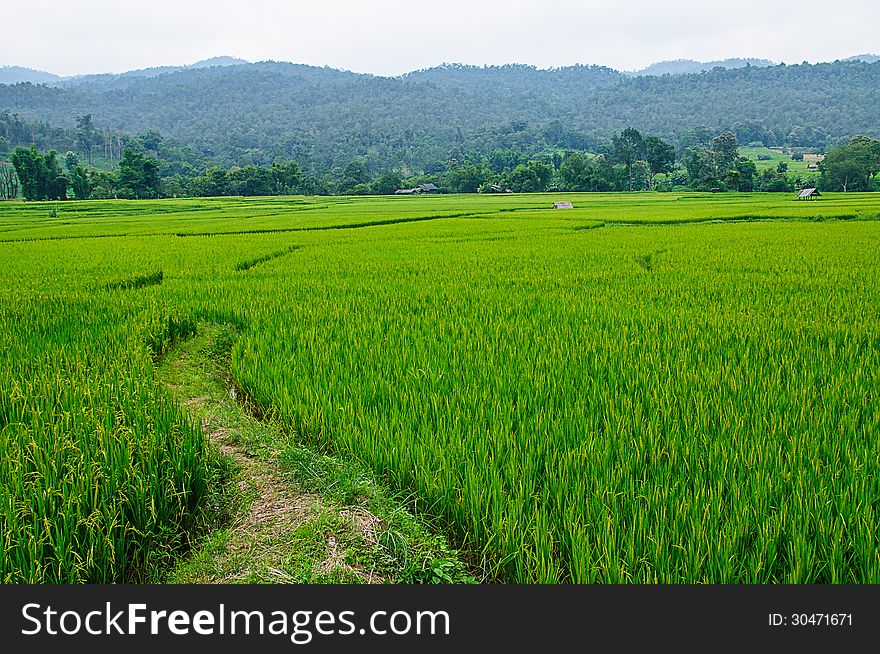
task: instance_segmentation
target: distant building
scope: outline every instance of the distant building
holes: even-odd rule
[[[572,203],[570,202],[564,201],[566,202],[554,202],[554,208],[557,209],[572,209],[573,207]]]
[[[803,188],[798,194],[798,199],[814,199],[822,196],[816,188]]]
[[[441,193],[438,187],[431,183],[423,183],[414,188],[408,189],[399,189],[395,191],[395,194],[405,195],[416,194],[421,194],[425,193],[432,194]]]
[[[490,188],[492,192],[497,193],[511,193],[513,192],[510,188],[505,188],[497,184],[492,184]]]
[[[816,163],[810,163],[807,165],[807,169],[811,171],[819,170],[818,169],[818,164]]]

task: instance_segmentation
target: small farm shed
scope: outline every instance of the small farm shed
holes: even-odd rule
[[[798,199],[813,199],[817,198],[821,196],[820,192],[815,188],[805,188],[800,191],[798,195]]]
[[[427,193],[432,194],[441,193],[438,187],[431,183],[425,183],[417,186],[417,187],[409,189],[399,189],[395,191],[395,194],[407,195],[414,194],[420,194]]]
[[[572,203],[570,202],[554,202],[554,208],[557,209],[572,209],[573,207]]]
[[[819,170],[818,169],[818,164],[814,163],[808,163],[807,165],[807,169],[811,171]]]

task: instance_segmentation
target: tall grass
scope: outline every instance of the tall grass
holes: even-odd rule
[[[104,302],[101,297],[30,289],[30,294],[6,294],[0,304],[0,326],[5,338],[0,353],[0,522],[0,581],[7,583],[53,583],[157,581],[173,556],[186,546],[188,533],[196,526],[210,471],[204,437],[186,415],[165,396],[155,376],[147,334],[159,344],[174,336],[166,334],[160,316],[140,315],[143,326],[125,324],[124,311]]]
[[[334,200],[186,201],[124,204],[125,215],[110,219],[101,203],[70,203],[70,211],[82,209],[73,226],[44,225],[45,211],[27,203],[1,215],[0,272],[7,281],[0,295],[0,390],[3,581],[144,580],[184,543],[207,484],[204,438],[155,382],[152,362],[193,330],[195,318],[233,320],[245,330],[230,360],[236,383],[301,439],[362,460],[477,555],[499,579],[524,582],[880,582],[878,439],[880,428],[880,200],[871,195],[831,196],[811,205],[774,196],[579,195],[563,217],[545,207],[550,196]],[[144,287],[137,293],[108,292],[107,285],[143,270],[161,270],[174,282]],[[818,216],[860,217],[858,221],[810,222]],[[705,222],[761,215],[761,222]],[[180,240],[178,232],[215,234]]]

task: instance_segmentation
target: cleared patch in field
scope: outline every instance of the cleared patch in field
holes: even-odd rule
[[[160,270],[151,273],[136,275],[126,279],[115,282],[108,283],[106,287],[109,290],[125,290],[142,288],[161,284],[164,278],[164,272]]]
[[[303,246],[299,245],[295,245],[284,249],[257,257],[239,262],[235,265],[234,270],[241,272],[246,271],[260,264],[264,263],[273,259],[278,258],[302,248]]]

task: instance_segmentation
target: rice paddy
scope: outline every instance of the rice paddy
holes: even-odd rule
[[[417,506],[494,579],[513,582],[880,583],[880,198],[870,194],[829,194],[812,203],[772,194],[569,194],[574,210],[554,211],[552,195],[456,196],[377,198],[267,198],[0,204],[0,488],[0,579],[4,582],[154,581],[185,549],[212,485],[212,451],[199,426],[156,380],[157,360],[205,322],[236,324],[241,334],[231,352],[230,373],[237,386],[297,440],[366,465],[392,489],[415,498]]]

